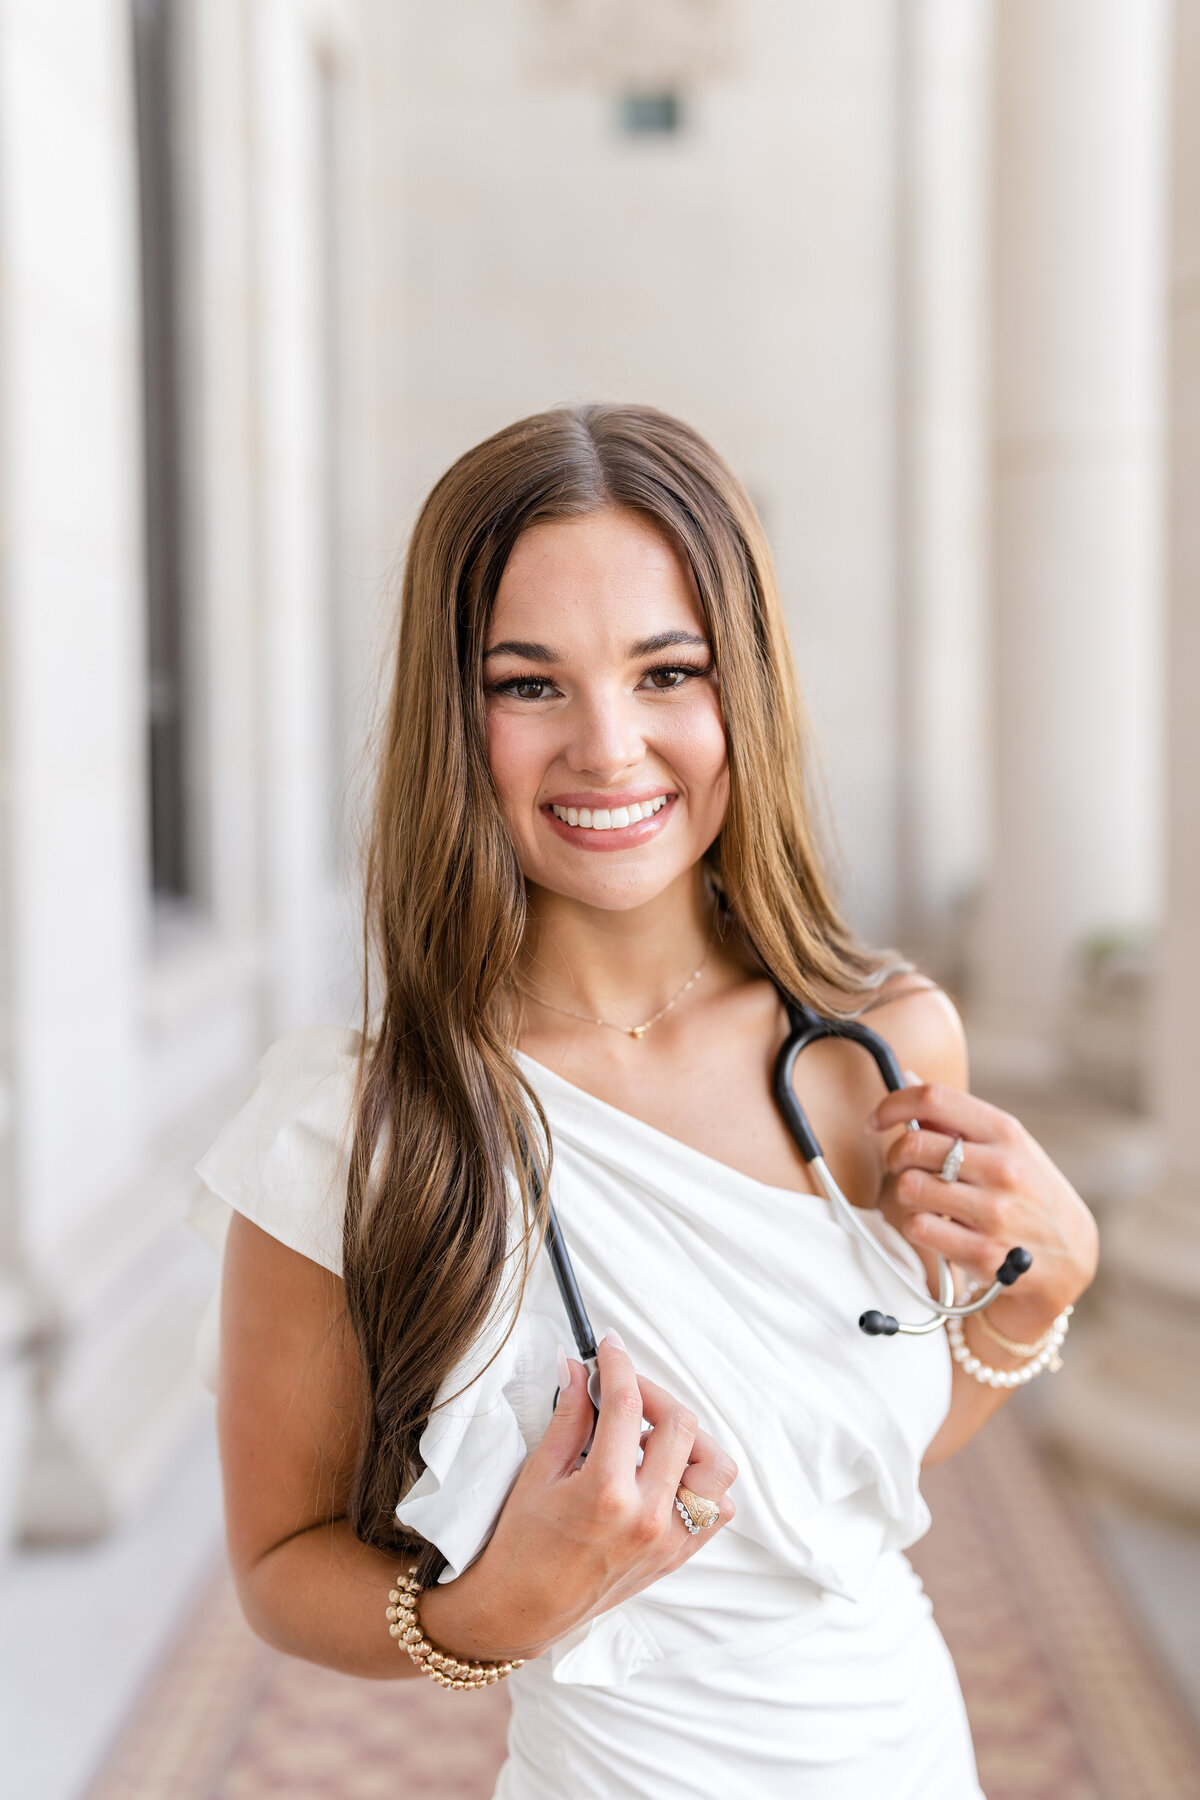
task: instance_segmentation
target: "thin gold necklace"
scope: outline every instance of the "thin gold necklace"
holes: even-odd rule
[[[516,984],[521,992],[541,1006],[558,1013],[578,1020],[618,1031],[640,1041],[652,1026],[668,1012],[701,978],[711,958],[714,941],[710,938],[706,952],[701,964],[669,1000],[640,1025],[628,1026],[563,1007],[545,1000],[520,983]]]

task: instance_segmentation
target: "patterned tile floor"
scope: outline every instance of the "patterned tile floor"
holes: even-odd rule
[[[926,1479],[935,1527],[914,1554],[957,1662],[975,1735],[982,1782],[990,1800],[1200,1800],[1200,1750],[1189,1718],[1100,1562],[1068,1492],[1035,1455],[1013,1418],[1002,1416],[964,1453]],[[89,1800],[343,1800],[487,1800],[503,1754],[507,1706],[503,1688],[455,1700],[425,1682],[367,1684],[279,1656],[254,1641],[239,1617],[227,1576],[221,1573],[121,1737]]]

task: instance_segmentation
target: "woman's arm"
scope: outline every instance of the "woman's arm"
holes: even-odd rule
[[[362,1676],[398,1678],[418,1672],[388,1635],[383,1611],[398,1561],[358,1541],[346,1520],[346,1507],[358,1448],[362,1403],[361,1371],[340,1279],[235,1213],[230,1224],[223,1265],[218,1422],[230,1562],[243,1611],[255,1632],[279,1649]]]
[[[384,1608],[403,1555],[386,1554],[360,1542],[349,1525],[347,1510],[363,1414],[363,1375],[340,1279],[234,1214],[224,1256],[218,1418],[230,1562],[245,1617],[260,1637],[291,1654],[367,1678],[406,1678],[419,1672],[389,1635]],[[458,1579],[430,1588],[419,1601],[422,1626],[436,1646],[466,1659],[533,1658],[580,1623],[637,1592],[700,1550],[715,1531],[689,1536],[673,1509],[679,1480],[720,1504],[722,1526],[734,1513],[727,1491],[737,1469],[669,1394],[637,1375],[627,1354],[610,1337],[599,1348],[604,1397],[592,1449],[582,1467],[576,1467],[593,1421],[582,1365],[572,1362],[569,1381],[545,1435],[527,1459],[484,1552]],[[651,1424],[641,1468],[636,1460],[643,1415]]]
[[[1008,1250],[1020,1244],[1033,1254],[1032,1268],[988,1309],[988,1319],[1001,1334],[1019,1343],[1034,1343],[1091,1282],[1097,1263],[1097,1232],[1091,1213],[1062,1173],[1016,1119],[967,1092],[967,1054],[961,1020],[945,993],[936,990],[902,996],[874,1024],[892,1043],[905,1066],[920,1073],[921,1084],[888,1096],[877,1109],[871,1125],[887,1136],[882,1207],[931,1269],[937,1252],[975,1279],[990,1282]],[[924,1456],[926,1465],[942,1461],[966,1443],[1015,1391],[982,1385],[954,1364],[951,1409]],[[1001,1370],[1022,1364],[984,1334],[977,1321],[966,1320],[963,1327],[968,1344],[983,1363]],[[962,1135],[965,1155],[957,1181],[943,1184],[937,1173],[956,1136]],[[918,1133],[901,1128],[910,1117],[919,1120]]]

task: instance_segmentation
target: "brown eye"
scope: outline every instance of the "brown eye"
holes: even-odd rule
[[[514,697],[522,700],[537,701],[545,697],[552,685],[547,679],[538,677],[512,677],[491,685],[489,691],[494,694]]]
[[[703,676],[707,671],[685,665],[663,665],[647,672],[647,677],[659,691],[671,691],[679,689],[690,679]]]

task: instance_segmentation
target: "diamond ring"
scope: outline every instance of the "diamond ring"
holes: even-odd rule
[[[948,1184],[956,1181],[964,1160],[964,1140],[960,1136],[955,1139],[938,1172],[938,1179]]]

